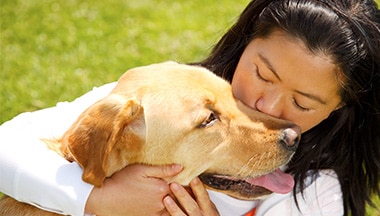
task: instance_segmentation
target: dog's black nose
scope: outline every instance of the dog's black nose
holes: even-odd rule
[[[283,132],[282,136],[280,140],[280,144],[287,149],[293,151],[295,151],[298,146],[300,140],[301,134],[301,130],[299,126],[298,126],[295,125],[290,128],[283,130]]]

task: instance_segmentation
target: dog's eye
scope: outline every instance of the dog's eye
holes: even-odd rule
[[[202,128],[207,127],[212,125],[217,121],[219,120],[219,116],[214,112],[211,112],[205,121],[202,122],[199,127]]]

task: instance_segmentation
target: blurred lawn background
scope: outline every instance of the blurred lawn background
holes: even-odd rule
[[[31,111],[55,105],[58,101],[70,101],[97,86],[114,81],[129,68],[169,60],[173,60],[186,63],[199,60],[206,56],[212,46],[231,25],[249,0],[234,1],[228,0],[215,1],[211,0],[172,1],[148,0],[37,0],[26,1],[18,0],[1,0],[0,22],[1,26],[0,39],[1,52],[0,65],[0,78],[1,82],[0,91],[0,124],[10,119],[20,112]]]
[[[53,106],[60,101],[70,101],[97,86],[114,81],[129,68],[169,60],[173,60],[185,63],[199,60],[206,56],[214,44],[236,19],[249,0],[180,0],[176,1],[152,0],[35,0],[28,1],[15,0],[0,0],[0,124],[10,119],[21,112],[30,111]],[[368,215],[380,215],[380,210],[368,209]],[[375,197],[376,206],[380,206],[380,199]]]

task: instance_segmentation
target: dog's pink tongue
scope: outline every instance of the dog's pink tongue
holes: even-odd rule
[[[257,178],[247,179],[246,181],[254,185],[260,186],[265,188],[276,193],[284,194],[288,193],[292,190],[294,185],[294,181],[293,177],[289,174],[285,173],[279,169],[276,170],[266,175],[261,176]]]

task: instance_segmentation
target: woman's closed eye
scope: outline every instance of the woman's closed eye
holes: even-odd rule
[[[258,79],[268,83],[273,83],[271,81],[263,77],[261,73],[260,72],[258,67],[257,66],[254,70],[256,75]]]
[[[295,107],[299,110],[305,112],[305,111],[309,111],[312,109],[308,108],[305,108],[307,107],[300,105],[293,97],[292,101]]]

